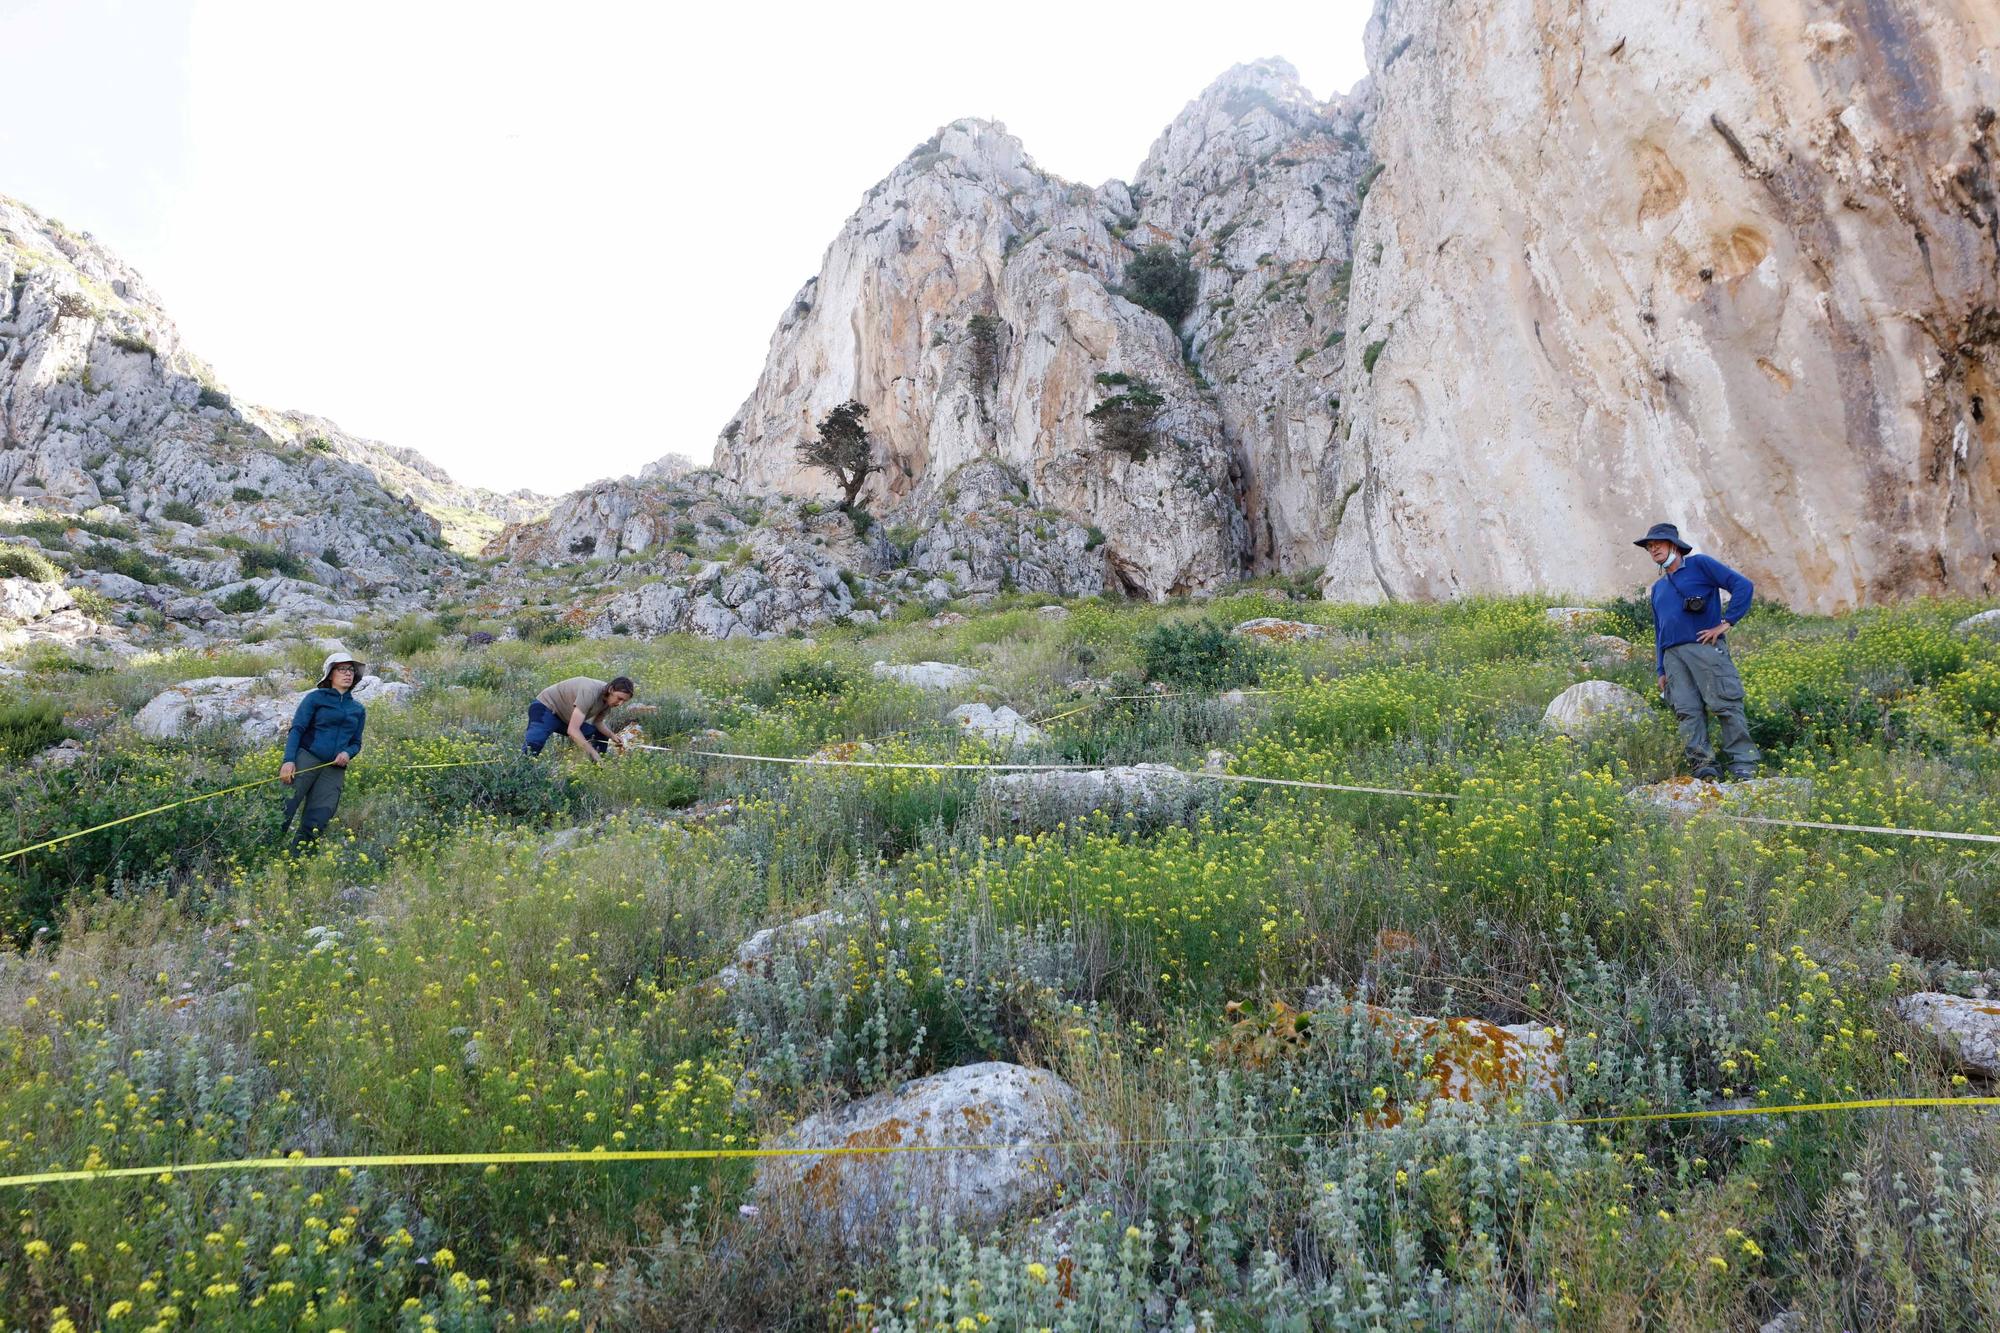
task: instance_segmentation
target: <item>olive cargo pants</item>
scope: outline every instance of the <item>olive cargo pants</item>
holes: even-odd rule
[[[299,825],[292,838],[292,846],[299,846],[316,840],[330,822],[337,808],[342,793],[347,768],[330,766],[330,760],[300,749],[297,761],[298,769],[286,807],[286,824],[298,813]]]
[[[1724,639],[1710,645],[1691,642],[1671,646],[1662,653],[1668,698],[1678,720],[1680,735],[1689,763],[1697,770],[1716,763],[1709,739],[1710,718],[1720,721],[1723,756],[1733,776],[1753,776],[1762,756],[1749,735],[1742,682]]]

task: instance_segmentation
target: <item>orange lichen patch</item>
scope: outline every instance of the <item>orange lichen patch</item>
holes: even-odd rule
[[[1403,931],[1384,929],[1377,931],[1372,956],[1375,961],[1382,961],[1395,955],[1420,951],[1422,947],[1416,937]]]
[[[1766,358],[1759,357],[1756,362],[1758,369],[1783,391],[1788,392],[1793,388],[1793,379],[1791,375]]]
[[[1642,224],[1654,218],[1664,216],[1677,209],[1687,196],[1686,178],[1662,148],[1647,143],[1639,151],[1637,164],[1642,188],[1636,220]]]
[[[1750,273],[1769,255],[1771,247],[1767,238],[1756,228],[1745,225],[1735,228],[1725,236],[1717,238],[1714,265],[1717,276],[1726,281],[1732,281]]]
[[[1322,632],[1319,627],[1298,622],[1282,621],[1247,624],[1238,630],[1240,635],[1274,643],[1293,643],[1306,641],[1318,637]]]
[[[857,1163],[874,1163],[882,1160],[871,1156],[853,1157],[835,1155],[822,1158],[800,1175],[799,1186],[821,1207],[833,1209],[841,1198],[841,1180],[847,1168]],[[926,1134],[905,1135],[912,1128],[905,1120],[891,1117],[877,1124],[850,1134],[840,1144],[824,1146],[854,1148],[873,1148],[897,1146],[909,1141],[929,1141]]]

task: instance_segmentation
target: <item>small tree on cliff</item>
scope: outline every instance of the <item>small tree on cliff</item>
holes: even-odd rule
[[[1166,245],[1157,244],[1149,247],[1129,262],[1124,273],[1125,294],[1130,300],[1159,315],[1171,325],[1177,326],[1193,307],[1198,294],[1199,278],[1186,258]]]
[[[851,398],[829,412],[819,424],[816,437],[800,443],[799,456],[807,464],[829,472],[844,489],[843,508],[851,510],[868,475],[882,468],[872,459],[873,443],[864,423],[868,408]]]

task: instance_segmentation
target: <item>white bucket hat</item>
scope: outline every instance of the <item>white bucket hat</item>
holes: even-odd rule
[[[364,664],[345,650],[336,650],[328,655],[324,660],[321,677],[318,683],[319,688],[328,688],[333,668],[341,664],[350,664],[354,666],[357,685],[364,672]]]

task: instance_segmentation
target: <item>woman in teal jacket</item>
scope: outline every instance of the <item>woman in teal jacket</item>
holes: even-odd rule
[[[336,812],[349,762],[360,752],[366,709],[352,694],[362,674],[362,663],[344,651],[337,651],[326,657],[319,685],[301,699],[288,734],[279,780],[293,789],[285,811],[286,828],[297,811],[301,819],[292,844],[296,847],[316,840]]]

